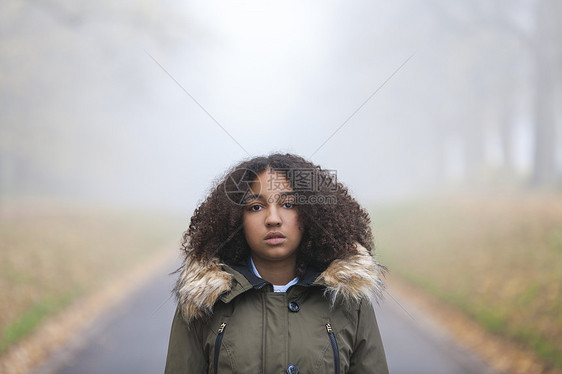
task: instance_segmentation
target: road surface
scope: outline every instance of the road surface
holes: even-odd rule
[[[35,370],[31,374],[146,374],[163,373],[171,321],[175,308],[175,301],[170,295],[175,276],[167,275],[176,268],[174,264],[169,267],[168,271],[157,277],[145,287],[125,299],[118,308],[114,309],[80,334],[68,344]],[[392,295],[375,308],[391,374],[493,374],[491,370],[471,353],[461,348],[436,324],[396,295]]]

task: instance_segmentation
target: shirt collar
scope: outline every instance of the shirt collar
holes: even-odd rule
[[[295,277],[285,285],[273,285],[273,288],[274,292],[286,292],[289,287],[298,283],[299,279],[299,277]],[[261,279],[262,279],[262,277],[259,273],[250,255],[249,261],[251,266],[251,269],[254,274],[255,275]]]

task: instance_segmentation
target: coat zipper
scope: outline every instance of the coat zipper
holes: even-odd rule
[[[218,364],[220,351],[223,337],[225,328],[226,328],[226,323],[222,322],[218,330],[218,334],[216,338],[215,344],[214,363],[214,373],[217,374],[218,372]]]
[[[328,323],[325,325],[330,340],[333,352],[334,357],[335,371],[336,374],[339,374],[340,370],[340,365],[339,352],[337,342],[330,323]]]

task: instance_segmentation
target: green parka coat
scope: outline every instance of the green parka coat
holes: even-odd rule
[[[222,265],[218,259],[205,264],[187,259],[176,287],[178,306],[172,324],[165,374],[196,373],[301,374],[356,373],[388,373],[384,351],[372,304],[373,300],[379,298],[384,287],[380,277],[381,267],[364,247],[358,246],[359,253],[348,258],[335,260],[323,273],[307,272],[298,283],[284,292],[274,293],[271,284],[255,276],[247,265]]]

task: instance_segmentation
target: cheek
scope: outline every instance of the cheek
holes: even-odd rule
[[[295,211],[295,213],[290,216],[288,220],[290,226],[292,230],[293,230],[296,232],[302,233],[302,226],[298,218],[298,216]]]
[[[244,227],[243,228],[245,237],[248,242],[254,241],[253,240],[257,236],[256,233],[256,225],[255,220],[249,219],[251,218],[244,217],[243,222]]]

